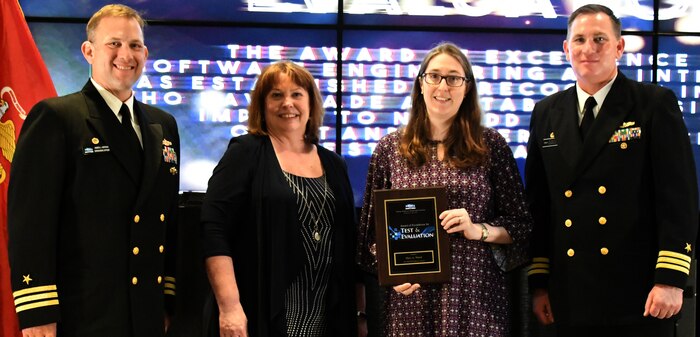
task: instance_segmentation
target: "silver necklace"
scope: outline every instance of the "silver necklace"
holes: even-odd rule
[[[302,198],[304,205],[309,211],[311,215],[314,226],[313,231],[313,237],[316,242],[321,241],[321,236],[318,224],[322,213],[325,207],[326,202],[328,187],[325,172],[323,175],[323,184],[324,188],[321,206],[315,217],[314,215],[311,206],[306,197],[305,193],[303,193],[294,181],[289,177],[290,173],[283,171],[284,176],[289,183]]]

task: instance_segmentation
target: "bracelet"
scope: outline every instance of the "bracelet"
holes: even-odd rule
[[[367,316],[365,312],[360,310],[359,309],[356,313],[357,318],[362,318],[366,319]]]
[[[482,228],[482,235],[480,239],[480,241],[484,242],[488,237],[489,235],[489,231],[485,224],[484,223],[480,223],[480,224]]]

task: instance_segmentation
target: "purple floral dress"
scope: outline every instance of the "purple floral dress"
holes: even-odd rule
[[[433,146],[430,161],[418,168],[410,168],[398,151],[399,133],[395,132],[386,136],[380,140],[371,158],[358,238],[358,261],[362,269],[376,274],[376,252],[374,222],[374,206],[371,191],[375,189],[396,189],[435,186],[447,186],[448,209],[465,208],[474,223],[484,222],[506,228],[515,243],[508,245],[493,245],[473,240],[468,240],[461,236],[450,236],[451,245],[452,271],[451,282],[444,284],[421,284],[421,288],[409,296],[404,296],[387,287],[388,295],[385,311],[385,336],[509,336],[509,306],[504,271],[527,261],[527,246],[532,225],[524,197],[522,183],[513,155],[504,138],[494,129],[485,129],[483,136],[490,151],[489,158],[484,165],[462,169],[451,167],[437,159],[437,145]]]

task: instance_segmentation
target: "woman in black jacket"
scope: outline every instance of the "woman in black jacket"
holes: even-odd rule
[[[353,208],[353,196],[345,164],[340,156],[318,145],[319,131],[324,114],[319,91],[310,73],[299,65],[286,61],[273,64],[263,70],[251,95],[248,130],[249,134],[233,138],[226,152],[213,172],[202,209],[202,220],[206,267],[218,311],[218,319],[214,313],[209,318],[210,336],[348,336],[354,334],[355,318],[353,265],[355,226]]]

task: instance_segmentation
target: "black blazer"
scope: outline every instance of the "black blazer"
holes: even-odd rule
[[[205,257],[223,255],[232,257],[242,306],[247,316],[250,337],[286,336],[284,325],[284,299],[287,288],[298,274],[305,258],[299,230],[298,209],[295,196],[289,188],[278,162],[269,137],[249,134],[233,138],[209,181],[202,209],[203,243]],[[353,196],[345,164],[340,156],[318,145],[317,151],[327,177],[327,181],[334,194],[336,203],[333,227],[333,265],[328,287],[326,313],[329,326],[328,336],[354,336],[356,327],[354,262],[356,230]],[[212,298],[206,311],[205,324],[209,329],[208,336],[218,336],[218,313],[215,302]]]
[[[163,111],[136,101],[133,109],[138,117],[143,138],[143,167],[140,178],[133,170],[127,169],[132,160],[118,120],[89,80],[81,92],[42,101],[33,107],[22,127],[14,157],[8,195],[9,251],[15,302],[22,328],[58,322],[58,336],[126,336],[145,337],[162,336],[164,329],[165,295],[174,295],[174,237],[177,221],[177,205],[179,185],[179,137],[175,119]]]
[[[686,285],[698,221],[698,196],[695,166],[687,132],[675,95],[668,89],[627,79],[619,72],[584,143],[578,133],[577,96],[575,86],[545,98],[535,106],[532,116],[525,173],[527,194],[535,223],[533,234],[533,263],[528,271],[531,288],[549,288],[551,303],[556,321],[563,324],[588,325],[634,324],[641,321],[647,295],[656,282],[682,288]]]

